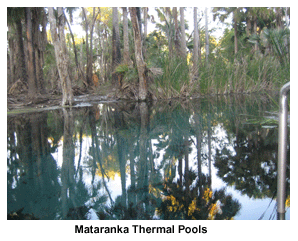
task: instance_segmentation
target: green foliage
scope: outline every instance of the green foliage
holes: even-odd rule
[[[254,55],[240,56],[231,63],[222,57],[216,58],[210,64],[208,68],[201,68],[200,75],[201,93],[206,94],[218,94],[241,93],[264,91],[276,89],[287,81],[289,81],[290,73],[289,69],[283,67],[276,57],[271,55],[265,56],[258,54]]]
[[[130,67],[126,64],[120,64],[116,67],[115,72],[116,72],[120,74],[124,74],[128,72],[129,68]]]
[[[170,58],[167,54],[159,57],[159,66],[162,70],[163,74],[159,76],[154,79],[154,85],[153,87],[156,97],[159,98],[185,97],[190,96],[194,90],[191,86],[189,75],[189,69],[187,63],[182,59],[178,57],[174,57]]]
[[[262,44],[265,48],[272,49],[275,56],[279,59],[280,63],[284,65],[288,65],[290,62],[290,30],[287,28],[283,29],[264,29],[261,36],[262,42]]]
[[[131,82],[129,83],[136,82],[138,78],[138,76],[137,69],[135,67],[127,65],[128,64],[120,64],[116,67],[115,72],[122,75],[124,82]]]

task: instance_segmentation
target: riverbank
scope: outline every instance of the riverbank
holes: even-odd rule
[[[15,95],[7,94],[7,115],[11,115],[16,114],[42,111],[51,110],[62,108],[61,103],[62,95],[50,93],[41,95],[37,95],[34,100],[28,98],[26,92],[21,94]],[[80,95],[74,96],[74,104],[72,107],[74,108],[86,106],[91,106],[98,103],[117,102],[123,101],[124,102],[130,101],[135,102],[136,100],[132,98],[128,98],[127,93],[122,92],[118,90],[113,89],[107,94],[103,92],[91,91],[83,93]],[[224,97],[239,96],[248,95],[246,96],[255,95],[273,96],[278,95],[279,88],[275,90],[266,91],[244,92],[235,93],[215,94],[206,94],[202,95],[185,96],[165,98],[151,98],[149,102],[154,102],[159,101],[171,103],[176,101],[181,102],[186,102],[193,99],[200,98],[213,98]]]

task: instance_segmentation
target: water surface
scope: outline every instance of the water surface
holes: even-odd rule
[[[75,108],[59,109],[34,113],[9,115],[7,126],[7,212],[10,219],[48,219],[52,220],[67,219],[172,219],[276,219],[277,143],[278,132],[277,111],[277,97],[241,95],[236,96],[206,98],[184,101],[168,101],[152,104],[129,102],[93,103]],[[286,220],[290,218],[289,163],[288,159],[287,200]]]

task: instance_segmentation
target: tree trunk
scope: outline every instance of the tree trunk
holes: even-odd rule
[[[23,82],[27,83],[28,80],[27,77],[26,63],[25,59],[24,46],[22,34],[22,24],[20,19],[18,18],[16,21],[17,39],[17,49],[16,60],[17,58],[16,65],[16,79],[14,79],[14,81],[19,79]]]
[[[49,11],[49,19],[51,31],[51,34],[55,50],[55,56],[60,79],[61,83],[63,96],[62,97],[62,101],[61,105],[64,106],[73,104],[73,94],[72,90],[70,77],[68,73],[68,64],[69,62],[66,50],[66,45],[64,32],[65,20],[63,12],[62,7],[57,7],[57,12],[58,22],[54,14],[54,8],[50,6]],[[58,28],[58,34],[57,31],[57,26]]]
[[[8,42],[7,65],[7,88],[10,89],[10,88],[15,81],[15,64],[14,60],[15,52],[15,45],[12,37],[10,37],[9,39],[8,37]],[[10,26],[8,26],[8,31],[12,31],[10,29]]]
[[[141,38],[142,36],[142,25],[141,12],[141,8],[139,7],[137,7],[136,10],[137,17],[139,25],[140,32],[141,34]],[[143,38],[142,39],[143,41]]]
[[[125,7],[122,8],[123,12],[123,36],[124,48],[123,55],[124,59],[124,63],[128,65],[130,62],[129,45],[128,28],[128,23],[127,8]]]
[[[79,66],[77,50],[74,37],[71,27],[71,26],[67,18],[65,12],[64,14],[66,23],[67,23],[69,31],[70,31],[71,39],[72,37],[73,48],[74,52],[75,60],[76,65],[79,76],[80,76],[80,70]]]
[[[35,76],[36,78],[35,72],[35,68],[34,53],[33,48],[32,29],[31,9],[30,7],[26,7],[26,31],[28,46],[28,92],[29,98],[34,98],[36,94],[36,83]]]
[[[89,64],[88,71],[87,75],[88,73],[88,78],[90,78],[92,79],[93,72],[92,68],[93,62],[93,38],[94,26],[97,18],[100,13],[100,8],[98,8],[98,11],[96,15],[95,12],[95,7],[93,7],[93,16],[90,32],[90,39],[89,56]],[[91,83],[95,84],[92,82],[91,82]]]
[[[146,58],[146,45],[147,29],[147,25],[148,11],[148,7],[144,7],[143,9],[144,13],[144,26],[143,41],[143,53],[145,60]]]
[[[118,75],[115,71],[116,67],[120,64],[121,60],[120,43],[119,27],[118,18],[118,12],[117,7],[113,7],[113,22],[112,41],[112,84],[115,86],[121,87],[121,83]],[[117,83],[118,81],[118,85]]]
[[[89,33],[88,35],[89,28],[87,19],[87,15],[84,7],[82,7],[82,10],[85,21],[86,39],[86,56],[87,60],[86,77],[86,81],[88,86],[90,86],[92,82],[92,63],[90,63],[90,56],[89,51],[90,53],[89,42]],[[91,68],[91,76],[90,73],[90,66]]]
[[[199,41],[198,30],[197,13],[197,7],[194,7],[194,39],[193,56],[193,71],[194,79],[197,79],[198,77],[198,45]]]
[[[147,86],[145,72],[146,66],[143,58],[142,51],[142,43],[141,34],[137,17],[137,9],[134,7],[129,7],[131,18],[133,28],[135,47],[135,57],[138,71],[139,81],[139,94],[138,99],[142,101],[146,100],[147,96]]]
[[[235,55],[237,54],[238,50],[238,41],[237,34],[238,36],[237,25],[236,17],[235,14],[236,14],[234,11],[233,15],[234,31],[234,47]],[[236,9],[235,11],[237,11]]]
[[[186,46],[185,28],[184,13],[184,8],[182,7],[180,7],[180,14],[181,30],[181,52],[185,59],[187,57]]]
[[[33,46],[35,65],[35,72],[36,76],[35,78],[36,82],[35,84],[37,89],[40,94],[44,91],[43,80],[43,49],[41,41],[41,33],[39,29],[41,16],[42,12],[41,11],[42,8],[35,7],[33,8],[32,9],[32,30],[33,30],[32,34],[33,40]]]

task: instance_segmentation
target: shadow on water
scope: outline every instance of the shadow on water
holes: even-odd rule
[[[273,219],[275,214],[277,146],[277,137],[278,133],[276,115],[278,108],[272,98],[264,96],[229,96],[231,97],[182,101],[158,102],[154,104],[127,102],[101,103],[79,108],[53,110],[45,112],[23,114],[8,116],[7,145],[7,193],[8,219],[162,219]],[[290,163],[288,159],[287,202],[288,209],[290,201],[289,184],[289,169]],[[254,207],[257,216],[245,216],[247,207]]]

